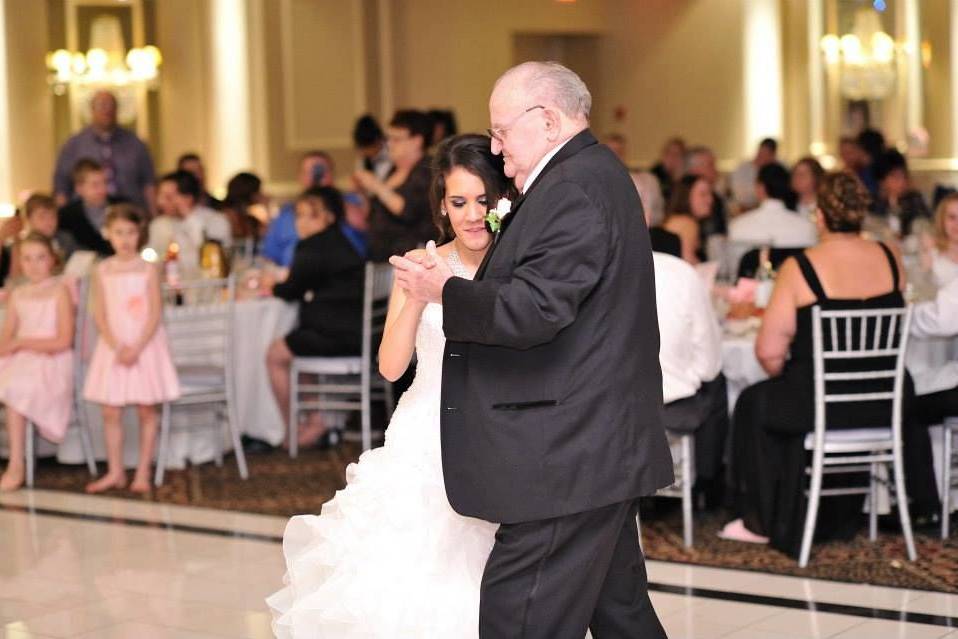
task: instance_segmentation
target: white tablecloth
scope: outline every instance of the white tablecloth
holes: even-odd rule
[[[272,297],[237,302],[235,306],[233,379],[235,384],[236,408],[240,432],[277,445],[283,440],[285,429],[269,383],[265,362],[266,353],[270,342],[290,331],[296,323],[297,306]],[[198,464],[214,460],[215,437],[222,437],[222,428],[202,427],[213,422],[214,416],[211,410],[200,408],[176,409],[172,416],[173,428],[169,458],[169,468],[183,468],[187,462]],[[49,455],[55,452],[58,460],[64,463],[82,463],[84,459],[78,431],[70,427],[64,441],[57,447],[42,440],[38,444],[38,454]],[[138,453],[138,432],[135,409],[131,408],[125,411],[124,463],[129,467],[135,466]],[[95,455],[100,460],[105,459],[100,409],[97,405],[85,404],[86,417],[92,431]]]

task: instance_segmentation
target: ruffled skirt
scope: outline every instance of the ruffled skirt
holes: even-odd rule
[[[478,637],[479,591],[484,566],[494,543],[496,524],[461,516],[453,511],[446,497],[439,451],[438,410],[416,410],[412,391],[401,401],[389,429],[386,446],[366,452],[346,470],[347,486],[323,506],[320,516],[296,516],[289,521],[284,536],[284,552],[287,564],[286,587],[266,600],[273,612],[273,630],[278,637],[293,639],[472,639]],[[410,423],[424,419],[428,424]]]

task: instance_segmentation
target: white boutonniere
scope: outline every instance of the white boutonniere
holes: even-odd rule
[[[489,230],[494,233],[498,233],[501,228],[503,220],[508,216],[511,211],[512,202],[507,198],[500,198],[493,209],[491,209],[485,217],[485,221]]]

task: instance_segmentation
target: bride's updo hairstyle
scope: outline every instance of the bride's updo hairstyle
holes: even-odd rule
[[[499,199],[503,197],[514,199],[514,190],[511,180],[505,176],[502,157],[491,152],[490,138],[484,135],[474,134],[464,134],[448,138],[439,145],[435,153],[432,164],[432,181],[430,197],[434,222],[439,231],[440,241],[450,241],[455,235],[448,217],[442,215],[441,210],[446,193],[445,180],[454,168],[462,168],[478,178],[483,182],[489,208],[494,207]]]
[[[822,180],[819,188],[817,202],[823,215],[825,227],[832,233],[855,233],[860,231],[870,204],[870,196],[867,190],[857,176],[849,172],[842,171],[828,173]]]

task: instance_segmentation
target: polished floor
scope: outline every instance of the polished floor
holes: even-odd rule
[[[270,638],[269,615],[262,600],[282,581],[281,539],[284,518],[45,491],[25,491],[0,498],[0,626],[4,638],[19,639],[64,637],[141,639],[168,638]],[[659,562],[648,563],[653,602],[671,638],[798,639],[825,637],[882,639],[958,637],[958,596]]]

